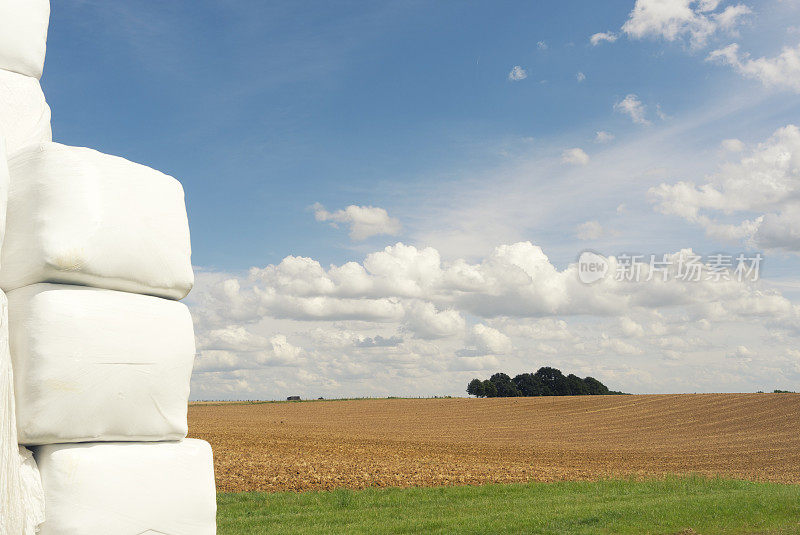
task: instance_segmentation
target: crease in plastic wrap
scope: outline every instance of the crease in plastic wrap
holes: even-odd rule
[[[5,294],[0,290],[0,535],[33,535],[44,518],[44,496],[38,470],[30,451],[18,445],[15,412],[15,398],[12,365],[9,348],[7,301]],[[0,129],[0,243],[2,241],[5,224],[6,197],[8,189],[8,174],[6,164],[5,143]]]
[[[186,296],[193,284],[189,228],[182,185],[174,178],[148,167],[86,148],[71,147],[55,143],[47,143],[26,148],[9,157],[10,182],[7,231],[0,260],[0,288],[7,292],[16,288],[41,282],[82,285],[156,296],[178,300]]]
[[[34,450],[45,487],[47,519],[42,527],[41,535],[75,535],[98,534],[129,535],[155,534],[174,535],[214,535],[216,531],[216,496],[214,480],[212,452],[209,444],[200,440],[186,439],[178,442],[132,443],[91,443],[67,445],[59,444],[39,447]]]
[[[0,129],[5,135],[8,155],[12,155],[21,149],[29,145],[52,141],[51,118],[51,112],[41,88],[39,81],[35,78],[0,69]],[[1,5],[5,0],[0,0]]]
[[[192,320],[188,308],[180,302],[149,296],[73,285],[37,284],[8,292],[11,355],[15,372],[16,410],[19,443],[25,445],[98,441],[144,441],[175,440],[185,437],[187,432],[187,411],[191,374],[195,350]]]

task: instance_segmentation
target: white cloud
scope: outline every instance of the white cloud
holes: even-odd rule
[[[436,250],[399,244],[370,254],[361,262],[323,268],[313,259],[292,257],[241,276],[201,271],[190,299],[198,340],[198,359],[193,384],[194,398],[278,397],[292,394],[333,396],[459,393],[473,371],[532,371],[547,363],[569,372],[596,376],[613,387],[641,391],[742,388],[741,383],[725,386],[731,365],[722,348],[759,344],[759,354],[775,359],[763,372],[782,374],[790,385],[795,362],[774,352],[789,341],[800,340],[800,309],[779,294],[754,284],[733,281],[661,282],[623,283],[608,277],[590,286],[579,282],[575,264],[557,270],[538,246],[523,242],[499,246],[480,262],[442,261]],[[308,314],[308,300],[325,302],[328,315]],[[374,314],[376,303],[388,303],[398,311],[383,316]],[[782,341],[763,344],[767,329]],[[695,365],[703,367],[704,375],[685,372]],[[609,256],[610,273],[616,272],[617,260]],[[682,364],[682,369],[664,368],[664,362]],[[704,379],[713,370],[714,380],[704,383]]]
[[[781,249],[800,253],[800,142],[800,129],[794,125],[789,125],[774,132],[772,136],[737,163],[723,165],[720,172],[710,177],[708,183],[698,186],[690,182],[679,182],[673,185],[663,184],[649,191],[660,212],[677,215],[704,228],[709,236],[728,242],[744,241],[749,246],[771,249]],[[746,218],[737,222],[728,222],[729,217],[718,217],[742,213]]]
[[[754,353],[750,349],[743,345],[738,345],[735,349],[729,356],[729,358],[732,358],[747,362],[753,361]]]
[[[723,140],[720,145],[722,149],[728,152],[736,152],[736,153],[744,151],[745,145],[741,140],[733,138]]]
[[[389,216],[386,210],[380,207],[351,205],[342,210],[331,212],[327,211],[321,204],[317,203],[313,206],[316,220],[322,222],[330,222],[334,226],[340,223],[349,225],[349,237],[358,242],[377,235],[396,235],[400,233],[402,227],[398,220]]]
[[[494,328],[478,323],[473,326],[468,341],[474,345],[474,355],[469,356],[496,355],[501,355],[509,353],[513,350],[513,345],[510,338],[498,330]]]
[[[579,240],[595,240],[600,238],[604,235],[604,230],[601,224],[597,221],[588,221],[579,225],[576,230],[576,235]]]
[[[614,140],[616,138],[613,134],[606,131],[597,131],[595,137],[595,143],[607,143]]]
[[[576,78],[579,83],[580,83],[586,80],[586,77],[584,73],[583,72],[579,72],[576,74]]]
[[[508,75],[508,79],[511,81],[519,81],[527,78],[527,73],[525,69],[518,65],[516,65],[511,70]]]
[[[686,38],[694,49],[705,46],[709,38],[718,31],[733,32],[745,15],[751,14],[751,9],[742,4],[728,6],[721,11],[716,11],[720,2],[713,0],[637,0],[627,20],[622,27],[622,31],[630,38],[639,39],[647,37],[660,38],[669,41]]]
[[[562,153],[561,159],[563,163],[574,165],[588,165],[590,158],[588,154],[580,148],[572,148],[564,151]]]
[[[601,32],[593,34],[590,38],[590,43],[594,46],[596,46],[603,42],[614,42],[619,38],[616,34],[609,32]]]
[[[642,349],[636,345],[617,338],[610,338],[607,334],[603,333],[600,340],[600,347],[612,351],[617,354],[630,356],[639,355],[643,353]]]
[[[724,48],[715,50],[708,55],[707,60],[720,62],[732,66],[740,75],[760,81],[764,86],[785,89],[800,93],[800,43],[795,47],[784,47],[779,55],[771,58],[763,57],[751,60],[749,53],[740,53],[738,44],[734,43]]]
[[[645,336],[645,331],[641,324],[638,323],[627,316],[623,316],[620,320],[620,326],[622,331],[626,336],[635,338],[639,338]]]
[[[435,305],[429,302],[420,301],[410,303],[406,308],[405,327],[416,336],[423,339],[436,339],[449,337],[458,334],[463,334],[465,327],[465,320],[457,310],[449,309],[442,311],[437,311]]]
[[[523,242],[500,246],[480,261],[443,261],[435,249],[398,244],[367,255],[363,261],[324,268],[314,259],[294,257],[238,275],[200,271],[189,304],[195,317],[199,357],[192,385],[194,398],[271,398],[300,393],[303,397],[459,393],[474,371],[519,373],[550,364],[572,373],[596,376],[613,387],[637,391],[742,389],[746,384],[733,373],[724,348],[757,344],[766,361],[762,373],[791,385],[797,362],[775,351],[800,340],[800,309],[782,296],[757,284],[732,281],[662,282],[623,283],[608,277],[590,286],[580,283],[574,263],[558,270],[539,247]],[[327,313],[309,313],[309,303],[318,303]],[[617,270],[617,260],[609,256],[610,274]],[[702,367],[705,373],[690,373],[694,366]],[[388,305],[389,314],[375,314]],[[748,374],[746,381],[759,380]]]
[[[545,50],[548,49],[548,45],[543,41],[538,41],[537,44],[537,48],[541,50]]]
[[[660,285],[628,285],[608,279],[590,286],[580,283],[574,263],[563,270],[556,269],[540,248],[527,242],[498,246],[493,253],[478,264],[459,259],[451,262],[441,262],[437,251],[431,248],[420,249],[400,243],[368,255],[361,264],[353,263],[323,269],[318,262],[306,258],[288,257],[278,265],[251,269],[247,279],[238,279],[241,288],[236,296],[217,289],[226,282],[217,282],[203,291],[203,301],[217,314],[200,313],[199,319],[215,337],[215,323],[230,324],[226,316],[243,302],[247,303],[247,313],[235,313],[240,321],[256,321],[265,316],[300,321],[326,321],[355,320],[376,323],[405,324],[409,333],[424,338],[455,335],[464,329],[464,314],[487,318],[502,316],[534,317],[561,314],[615,314],[632,306],[666,306],[679,303],[701,303],[718,300],[722,295],[750,291],[744,286],[715,283],[686,286],[672,285],[666,302]],[[232,333],[225,340],[237,340],[245,349],[255,345],[240,333]],[[318,303],[325,313],[308,313],[309,302]],[[210,348],[225,348],[229,346],[203,344]],[[307,268],[297,269],[297,261],[301,261]],[[609,261],[614,269],[616,261],[611,257]]]
[[[290,343],[284,334],[275,334],[267,338],[254,333],[242,325],[228,325],[224,327],[200,331],[197,336],[197,343],[198,355],[194,370],[201,371],[218,371],[222,370],[255,368],[263,366],[299,366],[302,362],[303,349]]]
[[[628,94],[624,99],[614,104],[614,110],[629,116],[634,123],[645,125],[652,124],[645,118],[646,108],[644,105],[635,94]]]

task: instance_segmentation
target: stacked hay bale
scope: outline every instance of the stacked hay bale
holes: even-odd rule
[[[5,232],[6,206],[9,184],[7,157],[27,145],[51,141],[50,111],[39,83],[43,67],[49,15],[49,2],[40,0],[0,0],[0,245]],[[30,452],[23,447],[19,447],[16,426],[13,372],[9,348],[7,302],[5,294],[0,290],[0,535],[33,535],[44,518],[44,498],[38,471]]]
[[[9,347],[7,301],[5,294],[0,290],[0,535],[33,535],[44,519],[44,496],[38,471],[30,451],[18,445],[15,404],[13,372]],[[9,177],[6,163],[5,138],[0,134],[0,246],[2,242],[5,227],[6,205],[9,182]]]
[[[49,9],[47,0],[0,0],[0,67],[12,66],[25,72],[0,73],[0,77],[23,76],[7,89],[0,83],[0,127],[7,131],[9,187],[5,237],[0,256],[0,287],[8,296],[8,326],[16,409],[16,431],[19,444],[33,448],[44,488],[45,516],[42,534],[142,534],[200,535],[215,533],[215,495],[211,449],[206,442],[186,439],[189,384],[195,350],[192,323],[187,307],[177,301],[185,297],[193,285],[188,224],[182,187],[174,178],[124,159],[51,142],[49,110],[37,82],[42,70]],[[9,39],[4,32],[13,26],[16,33]]]

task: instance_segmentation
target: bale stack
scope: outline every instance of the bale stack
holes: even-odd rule
[[[198,535],[215,533],[216,498],[210,445],[186,438],[189,383],[195,351],[192,321],[187,307],[177,301],[186,296],[193,284],[189,230],[182,186],[174,178],[139,164],[84,148],[71,147],[51,142],[48,108],[38,82],[43,66],[49,7],[48,0],[0,0],[0,69],[0,125],[7,137],[8,194],[5,236],[0,254],[0,286],[8,298],[8,336],[13,373],[17,442],[33,448],[44,492],[45,518],[41,534],[141,534]]]

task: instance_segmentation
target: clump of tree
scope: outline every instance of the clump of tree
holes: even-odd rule
[[[496,373],[487,380],[474,379],[468,384],[467,393],[479,397],[561,396],[574,395],[599,395],[622,394],[622,392],[609,390],[603,383],[592,377],[581,378],[573,374],[564,376],[560,370],[550,367],[542,367],[535,373],[524,373],[517,375],[513,379],[504,373]]]

